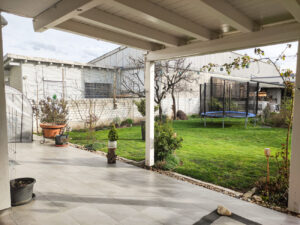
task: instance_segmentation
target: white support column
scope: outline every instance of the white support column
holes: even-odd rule
[[[3,64],[3,58],[2,35],[2,31],[1,18],[0,21],[0,210],[2,210],[10,207],[11,205],[10,198],[9,175],[8,155],[7,130],[6,112],[5,91],[4,71]]]
[[[300,213],[300,138],[299,140],[300,134],[300,39],[298,42],[297,66],[296,77],[296,81],[294,109],[294,115],[292,132],[291,161],[290,170],[289,193],[288,206],[290,210],[295,212]]]
[[[153,61],[149,62],[146,59],[145,66],[145,81],[146,103],[146,133],[145,131],[146,137],[146,143],[145,162],[146,166],[153,166],[154,164],[154,76],[155,64]]]

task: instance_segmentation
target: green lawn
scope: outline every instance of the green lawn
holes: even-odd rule
[[[225,129],[222,129],[220,120],[208,120],[208,127],[204,129],[202,121],[199,118],[186,121],[174,121],[173,126],[178,135],[184,138],[183,147],[176,152],[177,156],[182,160],[183,164],[176,169],[176,172],[190,176],[201,180],[237,190],[244,191],[250,189],[260,177],[265,176],[266,164],[266,159],[263,152],[265,147],[270,147],[273,155],[279,150],[285,138],[286,129],[278,128],[262,128],[249,125],[247,129],[244,128],[244,120],[233,119],[227,120]],[[118,129],[119,135],[117,154],[123,157],[139,161],[144,159],[144,143],[141,139],[140,126],[135,127]],[[98,150],[107,151],[106,146],[108,130],[103,130],[95,132],[95,138],[100,144]],[[84,145],[88,143],[87,138],[87,133],[73,131],[70,135],[72,139],[71,142]],[[271,159],[271,172],[275,172],[275,159]]]

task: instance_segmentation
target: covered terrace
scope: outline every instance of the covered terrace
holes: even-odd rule
[[[35,31],[40,32],[50,29],[58,29],[98,39],[147,50],[145,74],[146,104],[146,164],[151,167],[154,163],[154,61],[221,52],[300,40],[300,4],[298,0],[253,0],[249,1],[229,0],[108,0],[25,0],[21,1],[15,0],[0,0],[0,10],[22,16],[33,18],[33,24]],[[300,79],[296,79],[295,106],[292,142],[289,199],[289,210],[300,213],[300,146],[300,117]],[[0,182],[0,210],[10,208],[10,198],[8,170],[6,119],[5,107],[1,107],[0,112],[0,169],[1,173]],[[2,44],[0,48],[0,105],[5,106],[3,61]],[[300,77],[300,57],[298,57],[297,77]],[[149,175],[149,179],[165,179],[160,176],[153,178],[153,175]],[[254,208],[245,209],[249,215]],[[206,203],[210,205],[210,199],[205,199]],[[144,188],[149,188],[147,182]],[[172,195],[173,200],[178,197]],[[213,195],[208,193],[205,197]],[[195,191],[195,196],[199,193]],[[2,43],[1,32],[0,39]]]

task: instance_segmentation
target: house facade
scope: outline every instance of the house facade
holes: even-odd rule
[[[177,109],[182,110],[188,114],[198,114],[200,110],[200,102],[199,98],[200,88],[200,84],[209,83],[212,78],[217,78],[233,80],[244,82],[259,82],[260,91],[267,94],[263,97],[261,97],[258,106],[259,113],[270,102],[274,111],[275,111],[281,103],[281,98],[283,87],[281,78],[273,65],[262,62],[257,62],[250,64],[248,68],[237,70],[233,70],[229,76],[223,67],[222,69],[221,67],[209,72],[202,71],[202,67],[211,63],[222,65],[225,63],[231,63],[236,58],[242,56],[242,55],[232,52],[226,52],[224,53],[213,54],[202,56],[189,57],[185,59],[185,65],[191,64],[190,71],[193,75],[194,81],[190,83],[186,82],[183,85],[185,89],[176,92]],[[128,47],[122,46],[97,58],[89,62],[97,66],[106,67],[115,67],[120,68],[121,80],[132,73],[136,72],[136,66],[134,61],[145,57],[146,51],[136,49]],[[162,102],[163,114],[172,115],[172,101],[171,96],[167,96]],[[140,68],[139,72],[142,80],[144,77],[144,70]],[[123,86],[121,82],[121,88]]]
[[[115,107],[114,100],[119,94],[120,78],[118,70],[112,67],[102,67],[91,64],[88,64],[50,59],[31,57],[9,54],[4,57],[5,79],[6,85],[13,87],[25,95],[33,105],[41,100],[50,97],[57,96],[57,98],[63,98],[67,100],[69,108],[69,126],[75,129],[84,127],[90,112],[89,108],[93,107],[94,114],[100,118],[97,125],[108,124],[117,117],[121,119],[132,118],[139,119],[141,116],[135,107],[134,99],[118,99],[118,107]],[[34,130],[36,131],[37,127],[35,123]]]
[[[33,57],[29,57],[11,54],[7,54],[4,58],[5,78],[6,84],[18,90],[26,96],[32,104],[36,104],[42,99],[49,97],[55,96],[66,99],[69,105],[69,124],[72,128],[77,129],[85,127],[87,121],[90,113],[90,108],[93,108],[93,113],[98,119],[96,126],[107,125],[114,121],[120,121],[130,118],[137,122],[143,118],[138,111],[134,103],[138,99],[136,95],[129,94],[124,86],[125,78],[137,72],[142,82],[144,78],[144,68],[137,69],[132,60],[144,59],[145,51],[127,47],[120,47],[87,63],[81,63]],[[212,78],[230,79],[243,82],[254,81],[260,81],[260,89],[262,93],[266,93],[259,103],[258,108],[261,111],[270,101],[274,105],[271,109],[275,110],[279,108],[275,105],[280,105],[282,88],[281,85],[281,78],[278,77],[275,69],[272,65],[260,62],[250,65],[248,69],[235,70],[229,75],[223,70],[219,68],[213,71],[207,72],[201,71],[201,68],[211,62],[220,65],[231,61],[240,55],[230,52],[224,53],[193,57],[186,58],[185,63],[192,64],[188,72],[192,74],[193,82],[188,82],[182,81],[183,88],[175,92],[177,110],[182,110],[188,115],[200,113],[200,85],[206,83],[210,82]],[[162,102],[162,106],[163,114],[171,116],[173,103],[170,95],[168,95]],[[34,130],[38,129],[35,123]]]

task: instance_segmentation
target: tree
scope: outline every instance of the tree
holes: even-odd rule
[[[142,73],[142,71],[145,67],[145,63],[144,59],[140,57],[140,58],[136,59],[131,57],[129,57],[129,65],[130,65],[121,82],[122,86],[125,90],[125,92],[137,97],[144,98],[145,98],[144,77],[144,73]],[[164,73],[163,66],[164,68],[165,64],[160,62],[156,62],[155,65],[154,89],[155,93],[154,102],[158,105],[159,111],[159,116],[162,117],[162,108],[161,104],[163,99],[166,97],[169,90],[167,87],[166,83],[162,82],[163,73]]]
[[[125,92],[134,96],[139,97],[145,97],[144,84],[144,78],[142,74],[142,70],[144,69],[144,64],[145,66],[144,59],[140,57],[136,59],[132,57],[129,57],[128,64],[129,64],[129,68],[123,73],[123,78],[121,82],[122,87],[123,87]]]
[[[172,101],[173,103],[172,108],[173,114],[173,118],[175,121],[177,117],[176,113],[177,111],[175,93],[176,92],[186,91],[187,88],[185,84],[188,82],[189,83],[190,83],[196,80],[193,78],[193,74],[190,72],[191,62],[186,65],[185,64],[185,59],[180,59],[173,61],[174,65],[171,68],[171,72],[169,67],[166,67],[166,73],[164,73],[166,82],[166,86],[170,88],[168,88],[172,97]]]
[[[159,114],[160,119],[162,116],[162,102],[167,96],[169,92],[172,96],[173,106],[173,116],[176,120],[176,105],[175,92],[179,90],[183,91],[182,81],[192,82],[192,75],[189,71],[191,64],[185,65],[185,59],[177,59],[179,60],[156,62],[155,65],[154,89],[155,93],[154,100],[158,106]],[[143,58],[133,59],[135,58],[130,57],[129,60],[130,67],[127,71],[122,80],[122,86],[125,90],[128,93],[138,97],[145,97],[144,82],[144,78],[141,72],[144,67],[145,63]]]

